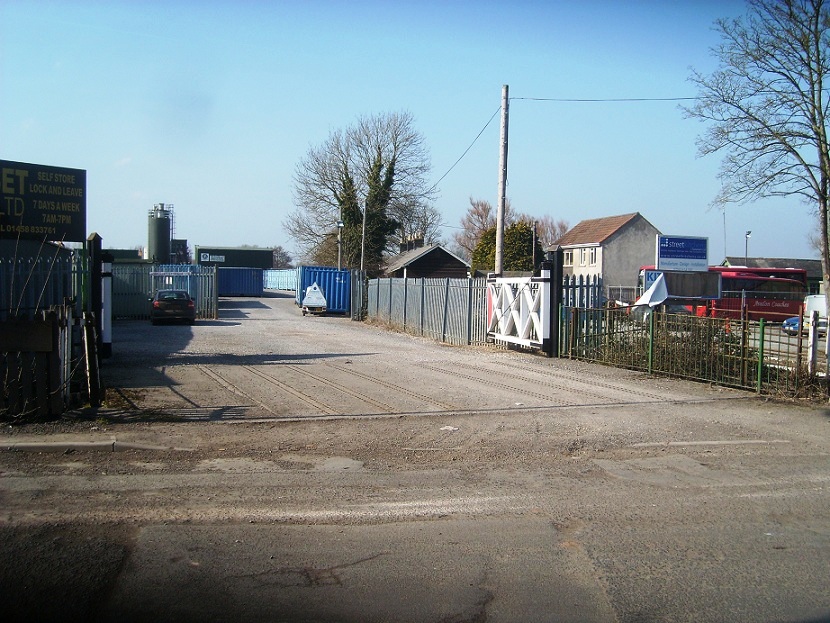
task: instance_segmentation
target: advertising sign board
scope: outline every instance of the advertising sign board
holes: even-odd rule
[[[0,238],[26,238],[53,241],[82,242],[86,241],[86,170],[61,168],[51,166],[0,160]]]
[[[662,271],[652,270],[646,270],[644,277],[644,290],[648,290],[662,273]]]
[[[701,237],[687,237],[658,235],[656,247],[656,269],[661,270],[686,271],[708,271],[708,239]]]

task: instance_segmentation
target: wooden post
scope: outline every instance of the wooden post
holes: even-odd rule
[[[502,92],[500,146],[499,177],[498,190],[496,236],[495,261],[494,272],[497,276],[501,276],[503,272],[503,261],[504,227],[506,196],[507,170],[508,142],[509,98],[509,89],[508,85],[503,85]]]

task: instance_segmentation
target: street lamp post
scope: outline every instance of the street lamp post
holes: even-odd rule
[[[343,220],[337,222],[338,232],[337,236],[338,256],[338,262],[337,266],[338,270],[342,270],[342,232],[344,225]]]
[[[747,230],[745,236],[745,266],[748,265],[748,245],[750,237],[752,232],[749,230]]]

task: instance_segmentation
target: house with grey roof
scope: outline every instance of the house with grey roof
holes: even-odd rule
[[[565,275],[601,278],[606,296],[611,299],[628,298],[635,292],[640,267],[655,264],[657,237],[661,232],[639,213],[633,213],[581,221],[558,240],[557,245],[563,249],[563,271]],[[623,289],[631,292],[628,296],[620,297],[619,292]]]

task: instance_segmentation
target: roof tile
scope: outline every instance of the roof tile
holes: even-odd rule
[[[635,218],[640,216],[639,212],[620,215],[580,221],[578,224],[564,234],[557,242],[559,246],[602,243],[621,228]]]

